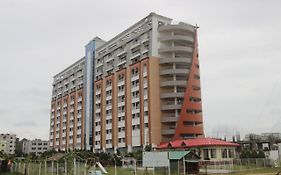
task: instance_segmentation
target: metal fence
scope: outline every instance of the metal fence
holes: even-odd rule
[[[79,160],[73,159],[72,161],[68,160],[64,159],[66,160],[52,161],[37,161],[21,162],[17,162],[13,163],[12,168],[12,172],[16,172],[24,174],[33,175],[85,175],[89,174],[92,169],[95,165],[91,162],[87,162],[87,160]]]
[[[258,159],[240,159],[226,160],[210,161],[208,160],[199,162],[200,172],[205,173],[223,173],[238,172],[240,171],[253,170],[268,167],[272,167],[273,165],[273,161],[270,159],[256,158]]]

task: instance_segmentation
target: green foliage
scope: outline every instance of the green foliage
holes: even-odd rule
[[[241,155],[240,153],[240,158],[250,158],[251,156],[251,152],[248,150],[242,150]]]
[[[144,151],[152,151],[152,146],[150,145],[146,145],[144,149]]]
[[[21,140],[18,139],[20,138],[16,138],[15,147],[15,157],[21,157],[26,156],[22,151],[23,142],[27,140],[28,139],[24,138]]]
[[[252,152],[251,150],[250,158],[257,158],[258,156],[257,151],[253,150]]]
[[[53,156],[53,155],[57,153],[58,152],[54,149],[50,149],[52,150],[48,150],[42,153],[39,157],[39,159],[43,159],[43,160]]]
[[[265,153],[263,151],[259,151],[257,157],[258,158],[265,158]]]
[[[265,155],[263,151],[258,151],[258,152],[254,150],[252,151],[246,150],[242,150],[241,155],[240,153],[240,158],[265,158]]]

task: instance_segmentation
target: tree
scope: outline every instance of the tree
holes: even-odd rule
[[[250,158],[251,156],[251,152],[248,150],[242,150],[241,155],[240,153],[240,158]]]
[[[22,151],[23,142],[28,140],[25,138],[24,138],[21,140],[18,139],[20,138],[16,138],[15,147],[15,155],[16,157],[20,157],[24,156],[24,153]]]
[[[264,151],[260,150],[258,153],[257,158],[265,158],[265,154]]]
[[[251,153],[250,158],[257,158],[258,156],[256,149],[255,151],[254,149]]]
[[[152,151],[152,146],[150,145],[146,145],[144,149],[144,151]]]

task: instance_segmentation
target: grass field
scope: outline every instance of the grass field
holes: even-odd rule
[[[263,168],[254,170],[250,170],[238,172],[225,174],[219,174],[222,175],[228,175],[232,174],[237,175],[275,175],[279,172],[281,171],[281,168],[279,167],[275,168]]]

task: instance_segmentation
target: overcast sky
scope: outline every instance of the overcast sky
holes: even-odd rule
[[[228,0],[215,1],[187,0],[142,0],[136,1],[126,0],[7,0],[0,0],[0,101],[0,133],[12,132],[20,137],[48,139],[49,127],[52,76],[84,56],[84,47],[93,37],[98,36],[105,40],[110,39],[150,13],[153,12],[176,20],[199,25],[199,44],[203,108],[205,135],[210,136],[217,136],[230,135],[239,132],[243,134],[250,132],[281,132],[281,11],[281,1]]]

